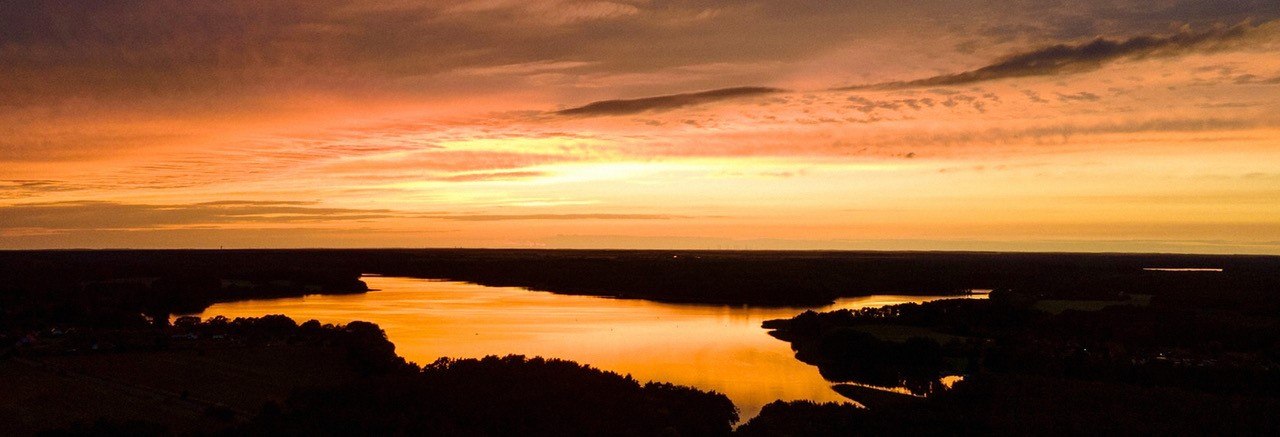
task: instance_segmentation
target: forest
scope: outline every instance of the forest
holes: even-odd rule
[[[1275,434],[1280,425],[1280,283],[1280,258],[1245,256],[847,252],[590,251],[489,250],[266,250],[262,251],[74,251],[0,252],[0,366],[10,378],[11,395],[0,403],[0,433],[64,435],[144,434],[212,434],[663,435],[1078,434],[1082,433]],[[793,307],[876,293],[968,295],[973,290],[991,290],[988,299],[958,299],[821,313],[808,311],[763,325],[852,400],[865,406],[778,401],[743,423],[730,399],[718,393],[633,378],[550,357],[487,357],[408,364],[379,328],[367,322],[327,325],[275,315],[244,319],[173,317],[225,301],[274,297],[375,292],[360,280],[362,274],[398,275],[530,288],[535,291],[684,302]],[[905,388],[910,394],[868,394],[868,386]]]

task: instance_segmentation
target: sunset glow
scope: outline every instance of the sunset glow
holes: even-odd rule
[[[511,353],[570,359],[629,375],[643,381],[654,380],[704,387],[730,395],[745,417],[756,416],[761,406],[777,399],[812,399],[830,402],[844,401],[812,367],[796,360],[789,347],[758,328],[764,320],[793,316],[795,308],[729,308],[724,306],[663,304],[639,300],[609,300],[592,297],[534,293],[519,288],[490,288],[472,284],[387,277],[364,277],[377,293],[357,296],[309,296],[305,298],[247,301],[210,306],[200,317],[254,317],[262,314],[285,313],[329,323],[344,323],[353,318],[376,321],[396,344],[397,353],[416,363],[428,364],[441,357],[478,357]],[[875,296],[845,299],[823,309],[857,308],[934,300],[939,297],[915,296]]]
[[[574,1],[361,2],[309,1],[198,3],[146,0],[127,4],[19,2],[0,11],[0,248],[135,247],[472,247],[1134,251],[1280,254],[1280,20],[1280,4],[1273,1],[1180,2],[919,2],[750,1],[746,2]]]

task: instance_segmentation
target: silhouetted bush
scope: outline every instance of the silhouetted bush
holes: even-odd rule
[[[763,407],[760,414],[735,430],[735,436],[752,437],[791,437],[868,435],[867,422],[868,411],[849,404],[825,403],[820,404],[808,401],[775,401]]]
[[[513,356],[481,359],[441,360],[425,367],[420,374],[395,374],[340,387],[307,390],[290,397],[282,411],[262,415],[235,433],[266,434],[393,435],[727,435],[738,414],[726,396],[668,384],[641,384],[630,378],[565,361]]]

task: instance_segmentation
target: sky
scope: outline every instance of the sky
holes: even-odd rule
[[[1280,0],[946,1],[691,0],[261,1],[110,0],[85,2],[0,0],[0,248],[467,247],[1100,251],[1280,254]]]

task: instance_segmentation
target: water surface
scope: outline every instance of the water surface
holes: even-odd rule
[[[670,304],[639,300],[563,295],[515,288],[489,287],[467,283],[392,277],[367,276],[362,279],[375,291],[354,295],[324,295],[215,304],[198,316],[255,317],[270,314],[284,314],[300,322],[311,319],[337,324],[358,320],[374,322],[383,328],[401,356],[423,365],[442,357],[473,357],[514,354],[561,358],[636,377],[639,381],[665,381],[728,394],[741,411],[742,420],[755,416],[763,405],[776,400],[846,401],[819,374],[817,369],[795,359],[788,343],[770,337],[760,325],[764,320],[793,317],[807,308],[759,308],[688,304]],[[919,302],[956,296],[901,296],[881,295],[838,300],[834,305],[810,309],[827,310]]]

